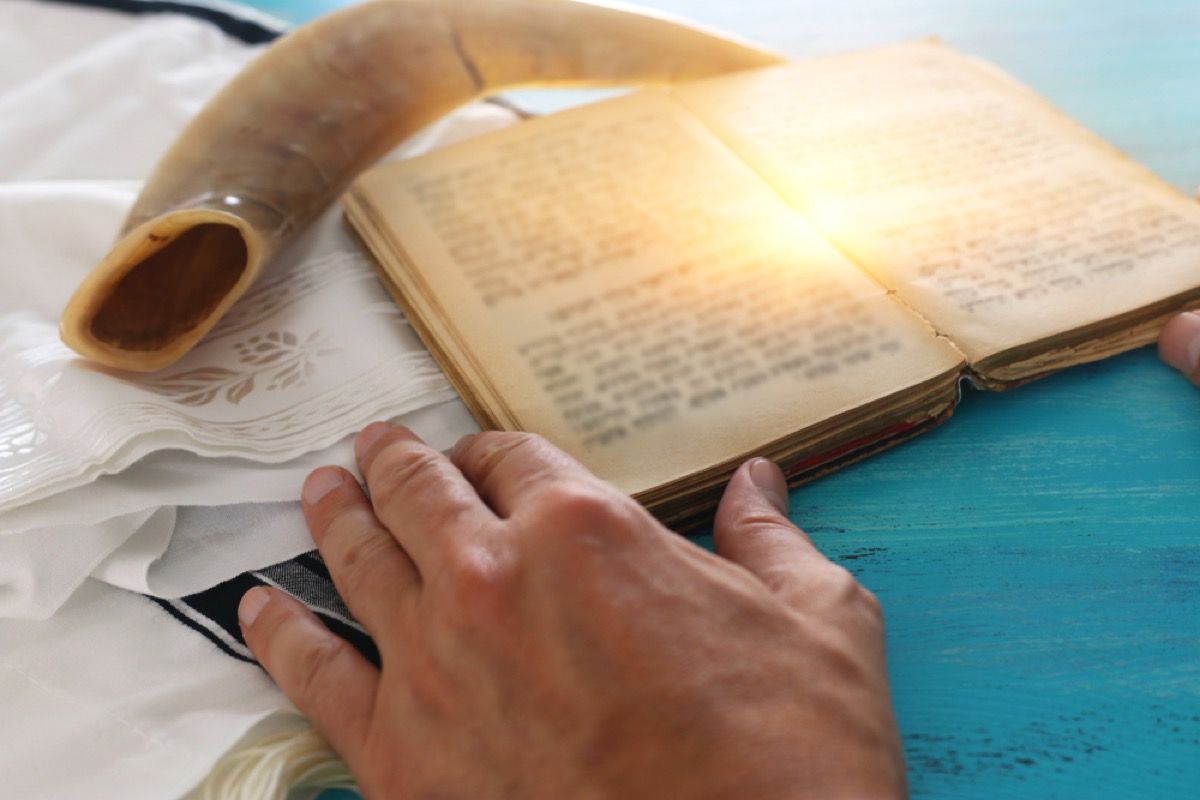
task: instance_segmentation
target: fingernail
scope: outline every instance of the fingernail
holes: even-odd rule
[[[1184,312],[1168,322],[1164,329],[1160,338],[1160,355],[1167,364],[1187,374],[1193,373],[1200,364],[1200,314],[1193,312]]]
[[[355,455],[357,460],[361,461],[372,445],[393,427],[389,423],[383,422],[377,422],[369,425],[359,433],[355,441]]]
[[[250,627],[271,598],[269,591],[263,587],[259,586],[251,589],[244,594],[238,606],[238,616],[240,624],[244,628]]]
[[[786,515],[788,510],[788,497],[786,481],[780,468],[770,460],[763,458],[756,458],[751,461],[749,469],[749,474],[752,481],[762,494],[782,513]]]
[[[306,479],[302,488],[301,497],[304,504],[311,506],[317,503],[332,491],[340,486],[344,479],[342,471],[335,467],[326,467],[313,471]]]

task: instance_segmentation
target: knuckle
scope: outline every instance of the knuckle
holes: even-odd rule
[[[536,434],[522,431],[504,431],[490,430],[479,433],[473,441],[473,446],[484,452],[495,450],[504,450],[531,445],[545,440]]]
[[[832,602],[857,614],[865,616],[868,620],[882,622],[882,609],[877,598],[859,582],[850,571],[840,565],[830,563],[823,573],[821,581],[821,590]]]
[[[487,547],[477,544],[470,544],[451,548],[445,558],[446,567],[458,585],[471,587],[478,586],[489,586],[502,581],[506,575],[506,571],[498,557]]]
[[[735,526],[721,532],[725,535],[752,541],[758,547],[768,546],[772,549],[785,545],[794,545],[797,538],[801,536],[797,528],[789,523],[783,524],[778,517],[765,513],[754,512],[740,518]]]
[[[758,570],[757,575],[760,581],[772,592],[785,597],[797,588],[798,574],[794,568],[785,564],[774,564]]]
[[[631,514],[624,497],[605,491],[601,488],[575,483],[552,484],[538,494],[536,506],[538,524],[532,526],[534,530],[558,536],[564,533],[617,534],[632,528]]]
[[[796,526],[781,523],[778,518],[769,514],[752,513],[740,518],[735,526],[723,527],[718,526],[714,531],[719,551],[723,549],[737,547],[745,551],[757,553],[760,561],[767,561],[755,568],[754,572],[771,590],[782,593],[797,587],[800,576],[802,563],[808,563],[808,559],[804,557],[807,545]]]
[[[456,461],[471,470],[477,481],[486,481],[490,475],[494,474],[498,466],[516,453],[527,451],[535,451],[544,446],[545,440],[535,434],[524,432],[486,431],[474,436],[461,453],[456,454]]]
[[[367,584],[369,575],[381,562],[381,558],[393,545],[383,537],[369,534],[360,534],[334,538],[340,541],[331,554],[335,569],[340,572],[349,593]]]
[[[515,560],[484,546],[458,547],[446,555],[446,578],[449,582],[451,600],[450,605],[452,621],[457,627],[471,629],[492,628],[512,619],[516,609],[519,578],[519,566]]]
[[[562,483],[548,488],[540,499],[547,515],[569,523],[585,525],[610,521],[616,516],[612,498],[605,493],[598,491],[593,487],[567,483]]]
[[[299,654],[295,664],[296,688],[298,696],[311,702],[328,690],[328,676],[332,674],[332,667],[341,656],[346,645],[331,634],[327,634],[315,640]]]
[[[841,601],[854,599],[861,590],[861,586],[853,575],[843,566],[829,562],[821,572],[821,584],[824,591],[827,595]]]
[[[860,587],[860,591],[859,600],[864,616],[874,625],[882,628],[884,624],[884,614],[882,605],[875,594],[864,587]]]
[[[759,535],[772,534],[784,529],[790,534],[796,534],[796,529],[791,523],[781,519],[780,515],[755,510],[747,513],[738,519],[737,526],[739,530],[748,530]]]
[[[397,441],[387,445],[375,458],[371,465],[367,479],[373,498],[385,498],[406,486],[412,486],[433,478],[440,470],[442,457],[437,453],[424,446],[416,446],[406,441]]]

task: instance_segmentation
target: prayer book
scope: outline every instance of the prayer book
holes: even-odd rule
[[[1200,305],[1200,207],[994,67],[936,42],[920,42],[742,72],[665,89],[653,89],[531,120],[412,160],[386,164],[365,172],[342,200],[349,219],[375,257],[381,277],[483,428],[541,433],[672,525],[686,528],[709,515],[733,469],[754,454],[778,461],[793,484],[811,479],[946,421],[960,398],[960,381],[998,390],[1151,342],[1170,314]]]

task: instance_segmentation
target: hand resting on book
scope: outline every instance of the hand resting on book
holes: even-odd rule
[[[1200,312],[1186,312],[1175,317],[1164,327],[1158,342],[1160,356],[1169,365],[1181,371],[1195,386],[1200,387]]]
[[[347,762],[367,797],[896,798],[904,795],[904,767],[885,672],[883,628],[878,603],[847,571],[829,562],[785,516],[786,486],[777,466],[761,458],[742,464],[725,490],[714,525],[715,555],[668,531],[636,503],[540,437],[492,431],[463,439],[447,458],[403,428],[379,422],[360,433],[355,448],[370,500],[352,475],[334,466],[314,471],[301,496],[309,527],[348,606],[380,647],[382,669],[376,669],[289,596],[266,588],[252,589],[242,600],[240,614],[247,642],[265,668]]]

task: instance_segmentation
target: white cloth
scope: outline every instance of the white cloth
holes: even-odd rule
[[[0,2],[0,704],[7,722],[0,734],[0,781],[5,795],[35,800],[70,797],[169,798],[185,794],[238,739],[297,724],[294,710],[259,668],[230,657],[151,600],[115,586],[171,597],[199,591],[234,575],[291,557],[312,547],[294,499],[304,474],[319,463],[351,464],[350,434],[368,419],[398,414],[439,448],[475,427],[391,304],[332,210],[239,305],[214,338],[173,370],[145,378],[111,375],[84,365],[63,351],[54,330],[69,291],[111,243],[124,210],[157,157],[209,95],[257,52],[201,21],[170,14],[143,17],[26,0]],[[475,107],[427,131],[408,151],[512,120],[494,107]],[[235,346],[253,336],[300,364],[298,381],[239,356],[256,351]],[[203,368],[243,371],[208,381],[176,374]]]
[[[280,465],[260,465],[236,459],[206,459],[175,452],[154,453],[119,475],[106,476],[79,489],[20,508],[9,516],[16,526],[28,528],[0,537],[0,618],[47,619],[90,576],[119,587],[165,598],[179,597],[205,589],[241,573],[274,564],[314,548],[296,498],[305,475],[324,463],[353,468],[352,437],[348,437],[334,446]],[[454,401],[430,406],[397,418],[439,449],[446,449],[465,432],[478,429],[461,403]],[[36,526],[41,514],[66,519],[66,525]],[[99,513],[106,518],[100,523],[88,522]]]
[[[235,505],[181,505],[172,534],[166,537],[146,525],[94,569],[91,575],[112,584],[162,598],[180,597],[207,588],[240,573],[279,562],[314,548],[295,496],[306,473],[320,464],[336,463],[351,469],[353,462],[351,440],[347,439],[336,447],[276,468],[274,481],[279,499],[287,502],[240,502]],[[454,401],[422,409],[402,416],[398,421],[419,432],[432,447],[448,449],[463,433],[479,429],[460,402]],[[254,496],[262,497],[265,487],[261,473],[256,478]],[[207,464],[196,464],[199,473],[211,478],[215,468]],[[226,481],[213,481],[221,492],[227,491]]]
[[[39,800],[88,797],[157,800],[183,796],[204,777],[219,757],[255,726],[271,725],[276,717],[294,715],[296,711],[259,667],[221,654],[208,640],[180,624],[149,599],[89,580],[49,622],[0,619],[0,695],[6,723],[0,727],[0,786],[5,797]]]
[[[0,617],[46,618],[89,573],[125,587],[172,598],[289,557],[312,546],[292,501],[306,472],[323,463],[351,464],[348,436],[373,419],[398,417],[441,448],[476,427],[377,279],[333,208],[262,277],[202,344],[175,366],[147,377],[109,373],[78,360],[57,339],[57,319],[71,291],[112,242],[125,211],[156,159],[208,97],[259,51],[228,38],[206,22],[169,14],[140,17],[53,4],[13,0],[0,5],[0,555]],[[441,121],[397,150],[399,158],[514,121],[511,112],[479,104]],[[162,508],[196,506],[179,514],[174,532]],[[237,529],[253,518],[253,537]]]
[[[37,181],[0,185],[0,233],[5,267],[0,273],[0,505],[9,508],[84,485],[103,474],[121,471],[148,453],[177,448],[204,456],[235,456],[261,462],[280,462],[330,445],[374,419],[398,414],[453,397],[446,381],[379,282],[363,252],[342,229],[334,209],[319,231],[274,264],[197,348],[171,367],[147,376],[110,372],[80,359],[58,340],[58,317],[70,294],[108,247],[137,191],[136,183]],[[38,307],[29,308],[31,274],[40,288]]]
[[[168,506],[154,510],[145,510],[117,516],[97,525],[83,526],[56,526],[0,537],[0,617],[47,619],[75,591],[89,574],[100,568],[106,558],[129,540],[131,530],[138,531],[138,539],[169,540],[175,523],[176,509]]]

